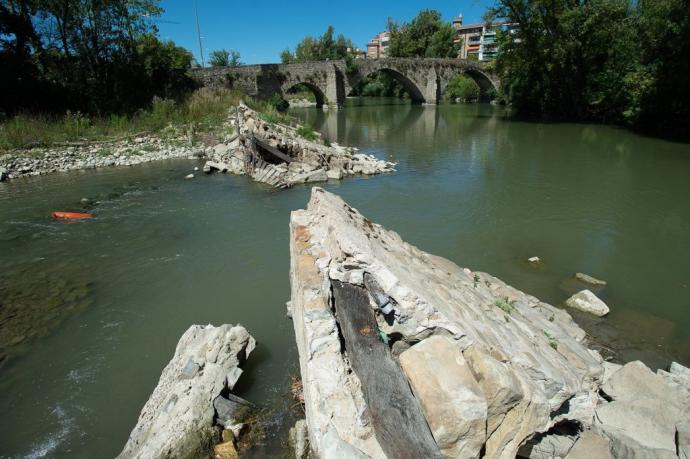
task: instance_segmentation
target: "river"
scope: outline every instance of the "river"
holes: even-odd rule
[[[0,343],[4,344],[0,382],[0,457],[109,457],[118,454],[182,332],[192,323],[242,323],[260,343],[238,388],[241,396],[265,406],[277,407],[265,446],[254,456],[277,456],[291,419],[287,386],[298,365],[291,323],[285,316],[285,303],[289,298],[288,220],[290,211],[305,206],[310,190],[305,186],[274,192],[243,177],[215,175],[182,180],[198,162],[177,160],[135,166],[56,174],[0,184]],[[507,117],[503,108],[484,105],[409,106],[378,100],[362,105],[350,100],[345,110],[292,109],[292,114],[315,127],[329,139],[399,163],[395,175],[350,178],[324,184],[374,221],[398,232],[404,240],[470,268],[486,271],[553,304],[561,304],[576,288],[570,278],[578,270],[609,281],[599,294],[613,310],[604,320],[574,313],[577,320],[611,356],[624,360],[641,359],[653,367],[665,366],[673,359],[690,365],[690,146],[636,135],[621,129],[594,125],[525,123]],[[51,210],[84,210],[97,214],[93,221],[68,224],[50,221]],[[536,268],[525,261],[536,254],[544,263]]]

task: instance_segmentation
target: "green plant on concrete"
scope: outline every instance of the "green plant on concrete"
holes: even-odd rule
[[[511,314],[514,309],[514,306],[509,302],[507,296],[502,299],[496,300],[494,304],[496,304],[494,305],[508,314]]]
[[[449,83],[446,89],[445,94],[446,99],[454,102],[458,99],[465,102],[478,100],[480,95],[480,89],[478,84],[470,77],[463,75],[456,75]]]
[[[480,281],[480,278],[478,274],[474,274],[473,279],[474,288],[478,288],[477,287]]]
[[[296,131],[297,135],[301,136],[307,140],[314,141],[318,137],[316,133],[313,128],[309,124],[305,124],[305,125],[298,127]]]
[[[558,344],[557,340],[548,332],[549,331],[543,330],[543,332],[546,337],[548,341],[550,346],[555,350],[559,349],[558,348]]]

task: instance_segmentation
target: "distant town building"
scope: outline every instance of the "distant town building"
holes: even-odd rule
[[[356,59],[365,58],[367,57],[367,53],[365,51],[358,48],[347,48],[347,52]]]
[[[367,45],[366,57],[373,59],[387,57],[391,33],[386,31],[380,33],[376,35],[371,39]]]
[[[482,61],[487,61],[495,59],[499,50],[499,46],[497,42],[497,31],[502,29],[513,33],[516,29],[516,25],[505,22],[471,24],[463,25],[462,13],[459,16],[454,18],[452,22],[452,26],[457,32],[456,43],[460,43],[460,49],[457,58]]]

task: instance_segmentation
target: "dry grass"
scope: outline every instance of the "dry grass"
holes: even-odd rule
[[[210,132],[220,127],[227,117],[229,108],[236,105],[242,97],[241,92],[224,89],[203,88],[191,94],[183,101],[178,103],[172,100],[155,98],[150,108],[131,115],[112,115],[108,117],[94,117],[75,112],[68,112],[62,117],[19,114],[0,122],[0,150],[8,150],[41,146],[49,146],[66,142],[79,141],[98,141],[137,135],[143,133],[157,133],[168,127],[180,128],[193,127],[196,132]]]

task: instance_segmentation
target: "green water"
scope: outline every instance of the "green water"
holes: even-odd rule
[[[290,375],[297,367],[291,322],[285,318],[285,301],[289,300],[288,212],[306,205],[308,187],[273,192],[242,177],[215,175],[182,180],[197,162],[178,160],[132,167],[59,174],[0,184],[0,337],[10,343],[0,373],[0,457],[108,457],[118,454],[182,332],[192,323],[243,323],[260,342],[239,388],[241,395],[259,404],[279,407],[268,430],[267,444],[255,457],[277,456],[290,418],[287,390]],[[672,359],[690,364],[690,147],[602,126],[524,123],[505,119],[502,110],[488,105],[425,107],[378,104],[325,112],[310,108],[293,110],[293,114],[315,126],[330,139],[399,163],[395,174],[325,184],[372,219],[398,232],[409,242],[471,268],[487,271],[526,291],[557,305],[575,288],[567,279],[578,270],[609,281],[609,286],[599,293],[613,312],[603,320],[577,315],[578,321],[620,359],[640,358],[653,366],[664,366]],[[82,197],[96,201],[86,208],[98,216],[92,221],[67,225],[49,220],[52,210],[83,210]],[[535,254],[543,258],[543,267],[534,268],[524,261]]]

